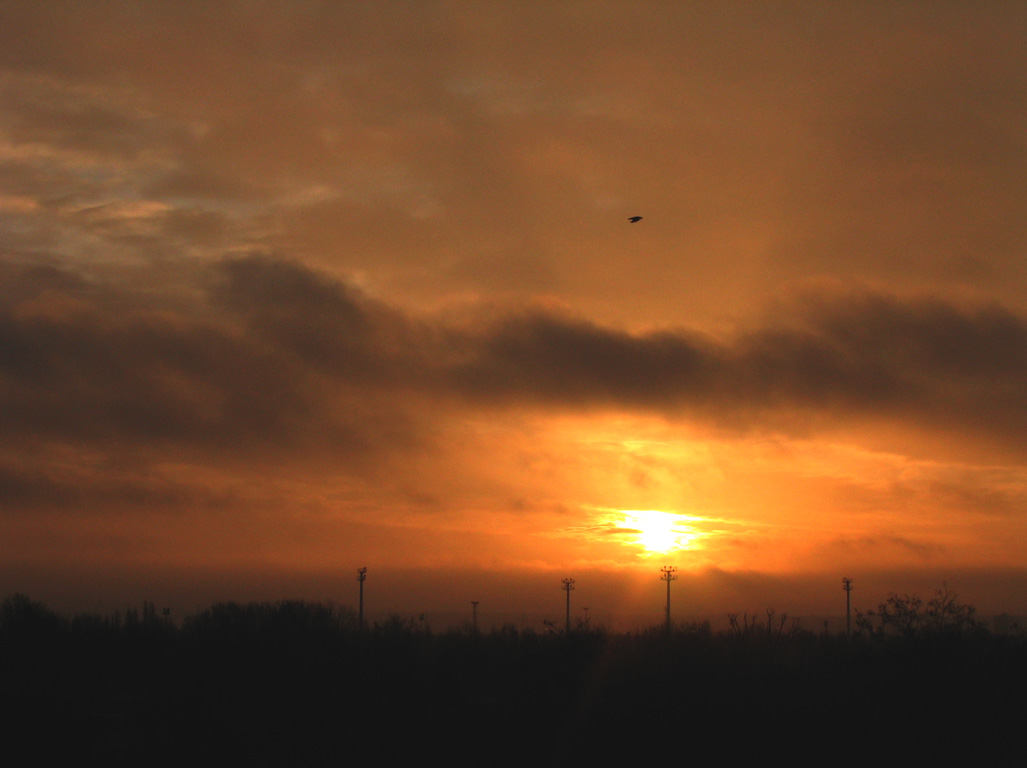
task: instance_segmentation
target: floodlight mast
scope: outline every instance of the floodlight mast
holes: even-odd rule
[[[479,601],[475,600],[471,601],[472,607],[472,625],[473,631],[476,635],[478,631],[477,610]]]
[[[670,592],[670,583],[677,578],[674,574],[678,568],[674,566],[662,566],[660,579],[666,581],[667,585],[666,608],[666,628],[669,633],[671,630],[671,615]]]
[[[363,614],[363,608],[364,598],[363,600],[364,584],[366,577],[367,567],[362,567],[357,569],[358,574],[357,579],[359,583],[359,597],[358,620],[358,627],[362,630],[364,625]]]
[[[843,589],[846,593],[846,636],[851,638],[851,602],[852,580],[846,577],[842,577]]]
[[[563,588],[566,592],[566,631],[569,636],[571,628],[570,617],[570,593],[574,588],[574,584],[575,582],[573,578],[566,578],[562,580]]]

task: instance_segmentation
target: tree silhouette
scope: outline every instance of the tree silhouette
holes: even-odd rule
[[[974,618],[976,610],[973,606],[960,602],[956,593],[950,591],[944,584],[926,603],[917,595],[891,593],[887,599],[879,604],[876,610],[870,610],[864,614],[857,611],[857,629],[870,636],[898,636],[909,639],[926,634],[960,634],[980,630],[983,626]]]

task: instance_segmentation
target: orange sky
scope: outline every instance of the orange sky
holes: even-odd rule
[[[0,10],[0,587],[75,608],[154,598],[190,607],[213,599],[301,597],[353,601],[357,565],[379,575],[379,607],[460,611],[476,596],[499,611],[561,610],[560,578],[571,575],[595,613],[660,613],[659,566],[677,565],[679,615],[778,608],[797,615],[841,606],[840,576],[852,577],[865,608],[894,592],[950,587],[989,610],[1027,611],[1027,229],[1027,7],[1018,2],[262,2],[6,2]]]

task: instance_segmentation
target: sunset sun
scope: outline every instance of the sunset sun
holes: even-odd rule
[[[633,538],[633,543],[642,547],[647,554],[664,554],[678,550],[689,549],[696,537],[695,531],[685,524],[680,516],[672,513],[655,510],[624,510],[623,514],[622,530]]]

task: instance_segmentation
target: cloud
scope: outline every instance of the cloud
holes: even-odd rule
[[[762,326],[720,340],[680,331],[631,334],[574,318],[528,311],[500,321],[476,335],[473,356],[453,370],[455,385],[471,399],[529,399],[542,405],[639,409],[696,419],[731,428],[788,427],[813,419],[849,425],[862,419],[884,420],[929,432],[950,430],[1013,444],[1026,422],[1022,395],[1027,384],[1027,327],[1023,318],[997,306],[967,308],[939,299],[903,299],[871,290],[827,291],[779,308],[781,315]]]
[[[280,441],[284,447],[326,414],[303,389],[309,374],[285,355],[278,356],[225,323],[193,318],[188,313],[162,307],[133,307],[117,286],[92,286],[87,290],[60,289],[61,283],[75,285],[72,277],[53,272],[49,288],[26,298],[26,283],[39,282],[38,271],[29,269],[14,281],[23,300],[3,307],[0,319],[2,390],[7,414],[2,428],[8,438],[63,439],[108,442],[122,441],[242,450],[251,442]]]
[[[40,455],[17,456],[0,456],[0,501],[7,512],[35,512],[59,509],[70,510],[74,513],[115,511],[127,508],[160,512],[170,509],[203,507],[205,500],[213,497],[226,498],[224,493],[210,494],[208,489],[190,488],[188,484],[147,473],[140,474],[127,467],[98,466],[89,461],[70,463],[67,456],[62,463],[51,454],[42,462]]]
[[[259,255],[222,261],[194,278],[198,304],[189,305],[133,302],[125,285],[88,282],[50,264],[6,268],[0,315],[0,384],[7,413],[1,428],[5,438],[131,442],[202,450],[280,452],[329,446],[338,451],[360,452],[410,438],[452,412],[540,408],[545,412],[634,411],[743,431],[849,427],[864,419],[1014,446],[1027,423],[1027,322],[999,306],[965,308],[939,299],[907,299],[861,290],[821,292],[779,309],[781,316],[770,325],[718,338],[682,331],[631,333],[537,307],[484,312],[476,321],[454,322],[406,313],[329,276],[288,260]]]
[[[534,3],[515,12],[460,4],[238,3],[109,3],[101,11],[86,3],[14,3],[0,10],[0,84],[5,104],[0,126],[5,192],[23,207],[70,199],[83,205],[135,200],[167,204],[163,235],[149,239],[143,258],[164,250],[261,247],[377,279],[379,285],[425,304],[459,295],[558,293],[582,315],[605,321],[684,322],[762,302],[767,287],[813,274],[869,275],[896,283],[993,294],[1018,307],[1024,234],[1012,223],[1022,218],[1023,32],[1026,13],[1010,3],[972,9],[937,3],[819,9],[801,2],[774,11],[743,6],[676,7],[658,2],[631,14],[624,2]],[[648,228],[626,240],[609,222],[644,211]],[[58,222],[78,233],[120,242],[117,233],[76,220]],[[17,240],[26,249],[54,237],[55,218],[39,218],[35,241]],[[73,250],[111,254],[91,240]]]

